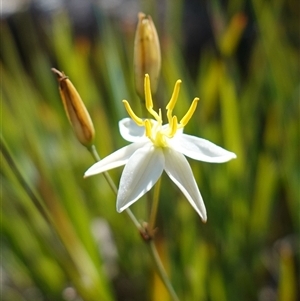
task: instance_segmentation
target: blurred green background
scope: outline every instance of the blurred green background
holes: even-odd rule
[[[169,297],[155,273],[144,243],[126,215],[116,213],[115,197],[101,175],[83,180],[83,174],[94,162],[90,154],[76,139],[68,123],[59,97],[56,79],[49,69],[54,67],[65,72],[78,90],[90,113],[96,129],[96,146],[102,158],[125,144],[118,132],[118,120],[127,116],[121,101],[126,98],[138,113],[141,109],[133,84],[133,43],[138,11],[152,15],[159,34],[162,52],[162,71],[156,100],[163,108],[169,99],[176,80],[180,78],[183,83],[175,113],[182,117],[195,96],[200,97],[199,107],[185,131],[190,134],[205,138],[237,154],[237,159],[225,164],[210,164],[189,160],[208,211],[208,220],[205,225],[168,177],[163,176],[157,224],[159,229],[155,241],[174,287],[181,300],[236,301],[240,300],[279,301],[299,301],[299,230],[300,226],[299,85],[299,1],[230,0],[226,1],[58,1],[3,1],[1,20],[1,265],[1,301],[61,300],[74,301],[122,300],[169,301]],[[131,207],[138,219],[147,220],[147,206],[145,197]],[[117,184],[122,168],[110,172]],[[20,3],[18,9],[12,5]]]

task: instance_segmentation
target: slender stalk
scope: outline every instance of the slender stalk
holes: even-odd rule
[[[150,215],[149,223],[149,227],[150,231],[154,230],[156,218],[159,201],[159,197],[161,184],[161,178],[159,178],[159,179],[155,185],[154,189],[152,205]]]
[[[174,301],[179,301],[179,299],[172,285],[164,268],[158,253],[154,242],[152,238],[149,242],[149,247],[152,258],[156,268],[157,272],[169,293],[173,300]],[[161,177],[156,184],[154,188],[153,198],[150,216],[149,223],[149,229],[150,233],[155,233],[155,224],[157,213],[158,206],[159,202],[159,198],[161,183]]]
[[[136,228],[140,231],[143,229],[141,225],[133,213],[129,208],[125,209],[125,210],[127,214],[134,224]],[[108,172],[103,172],[103,174],[105,178],[115,195],[117,195],[118,191],[118,190],[114,182],[110,176]],[[88,147],[88,149],[96,162],[100,161],[101,159],[94,145],[90,146],[92,147]]]
[[[165,286],[169,293],[173,301],[180,301],[171,283],[165,270],[161,261],[154,242],[153,240],[150,240],[148,244],[149,250],[157,271],[157,272]]]

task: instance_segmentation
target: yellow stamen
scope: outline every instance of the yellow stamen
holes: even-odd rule
[[[129,103],[127,102],[129,101],[123,100],[123,105],[124,103],[125,108],[129,115],[135,122],[136,124],[140,126],[144,126],[144,124],[145,122],[134,113]]]
[[[168,122],[171,123],[172,117],[172,112],[176,104],[178,97],[180,89],[181,81],[182,80],[177,80],[174,87],[173,93],[169,102],[166,107],[167,111],[167,114]]]
[[[174,137],[174,135],[175,135],[178,128],[178,123],[177,116],[173,116],[171,122],[170,124],[169,122],[169,133],[165,135],[170,138]]]
[[[180,121],[180,125],[183,126],[184,126],[188,123],[195,111],[197,106],[197,104],[199,100],[199,98],[195,97],[188,111],[185,115]]]
[[[177,80],[175,84],[172,96],[169,102],[166,107],[167,110],[173,110],[177,101],[180,89],[181,81],[182,80]]]
[[[129,115],[135,123],[139,126],[145,126],[145,136],[149,138],[156,147],[168,147],[168,139],[173,138],[175,136],[178,129],[182,129],[189,121],[194,113],[196,109],[199,98],[194,98],[193,102],[187,112],[178,124],[177,116],[172,116],[172,112],[176,104],[178,98],[181,82],[181,80],[177,80],[170,100],[166,107],[167,111],[168,127],[164,128],[162,124],[162,113],[160,108],[156,113],[153,108],[153,103],[151,94],[150,79],[148,74],[146,74],[144,82],[145,96],[145,101],[146,107],[148,111],[157,121],[152,121],[149,119],[141,119],[135,114],[127,101],[123,100],[124,105]]]
[[[158,121],[159,121],[159,115],[153,109],[153,104],[151,92],[150,79],[149,75],[147,74],[145,74],[144,86],[145,92],[145,97],[146,107],[149,113]]]
[[[145,133],[148,138],[152,140],[151,137],[152,127],[151,129],[151,124],[150,120],[146,119],[144,123],[145,127]]]
[[[145,98],[146,106],[147,110],[149,110],[153,108],[153,103],[152,99],[150,83],[150,79],[148,74],[145,74],[144,85],[145,94]]]

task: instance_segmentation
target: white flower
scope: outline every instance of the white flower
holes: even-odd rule
[[[205,223],[207,218],[205,206],[190,166],[185,156],[201,161],[213,163],[220,163],[228,161],[236,157],[236,155],[204,139],[189,135],[183,133],[183,129],[192,116],[197,106],[199,99],[195,98],[185,116],[178,122],[177,117],[172,115],[172,111],[176,103],[181,82],[179,79],[176,83],[171,99],[166,108],[167,114],[168,124],[162,125],[161,109],[158,113],[153,109],[149,75],[145,75],[145,97],[146,107],[148,111],[155,119],[142,119],[137,117],[126,100],[123,101],[126,109],[131,118],[122,119],[119,123],[120,132],[123,138],[132,143],[118,150],[95,164],[86,171],[85,177],[93,175],[121,166],[125,165],[120,181],[117,199],[117,211],[121,212],[140,198],[151,189],[160,177],[164,169],[170,178],[179,188],[192,206],[200,216]]]

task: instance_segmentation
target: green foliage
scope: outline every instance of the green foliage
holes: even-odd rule
[[[96,130],[96,146],[102,158],[125,144],[118,132],[118,120],[127,116],[121,99],[128,99],[137,113],[140,108],[134,89],[132,63],[134,27],[122,31],[121,25],[102,14],[96,14],[99,25],[99,35],[94,42],[75,35],[67,15],[62,12],[54,14],[49,22],[41,22],[38,29],[27,12],[12,17],[10,27],[4,19],[1,24],[1,83],[1,170],[2,292],[2,300],[160,300],[165,294],[150,263],[150,258],[139,234],[126,215],[115,211],[115,197],[102,175],[83,180],[83,172],[94,163],[89,153],[74,137],[60,102],[56,80],[50,69],[54,67],[65,72],[78,90],[90,113]],[[221,9],[218,1],[213,1],[211,12],[213,18],[223,20],[214,33],[218,51],[214,51],[208,46],[203,51],[196,78],[191,77],[184,61],[182,47],[182,1],[169,2],[170,13],[166,15],[166,31],[158,30],[162,43],[162,74],[156,100],[164,108],[178,77],[183,82],[175,114],[183,116],[195,95],[200,97],[199,107],[185,131],[212,141],[237,154],[237,159],[225,164],[217,165],[190,161],[208,212],[208,222],[203,224],[186,200],[166,176],[162,178],[161,198],[158,211],[156,243],[175,289],[181,300],[233,301],[238,300],[268,300],[268,293],[277,297],[279,301],[296,300],[299,295],[299,238],[300,222],[299,101],[299,51],[293,25],[296,19],[297,4],[290,1],[251,1],[251,7],[257,32],[253,42],[246,75],[242,74],[236,55],[245,20],[234,24],[235,17],[242,13],[245,2],[231,0],[226,9]],[[131,207],[140,220],[148,221],[146,197]],[[110,172],[112,177],[118,184],[121,169]],[[147,13],[152,14],[154,22],[158,20],[154,4]],[[79,297],[75,298],[68,294],[73,288]],[[108,226],[112,233],[103,238]],[[114,257],[114,243],[118,255]]]

